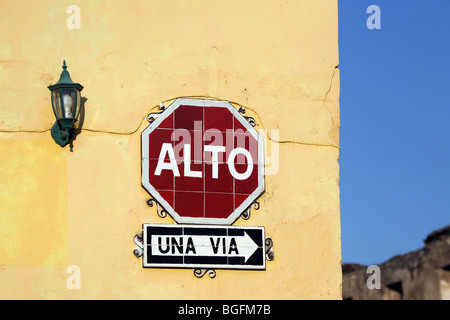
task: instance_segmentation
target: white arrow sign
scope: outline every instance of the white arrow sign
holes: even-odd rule
[[[220,226],[190,225],[175,225],[143,224],[143,267],[205,268],[248,269],[265,269],[265,249],[264,245],[265,235],[263,227],[242,227]]]

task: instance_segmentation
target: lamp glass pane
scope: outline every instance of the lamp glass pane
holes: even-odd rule
[[[54,113],[57,120],[62,119],[63,117],[62,109],[61,106],[60,89],[58,88],[59,89],[54,89],[52,92],[52,104]]]
[[[78,91],[74,88],[63,88],[63,101],[64,107],[63,105],[64,118],[69,119],[75,119],[76,105],[75,106],[76,100],[75,101],[76,95],[76,91]]]
[[[78,90],[76,90],[76,119],[79,119],[79,117],[81,109],[81,92]]]

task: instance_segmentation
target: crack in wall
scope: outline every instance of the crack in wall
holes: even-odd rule
[[[333,85],[334,78],[337,68],[338,70],[339,65],[336,65],[334,69],[331,78],[329,87],[324,97],[322,107],[325,107],[327,110],[331,119],[332,123],[331,129],[329,131],[329,137],[338,144],[339,144],[339,134],[340,120],[336,121],[334,117],[333,118],[333,113],[328,105],[328,101],[327,100],[329,92],[331,92]]]
[[[258,112],[250,107],[246,107],[236,102],[225,100],[239,107],[237,109],[243,107],[247,110],[249,110],[256,115],[257,118],[261,127],[266,130],[267,137],[270,141],[281,144],[294,144],[310,146],[327,147],[337,148],[339,151],[341,146],[332,144],[316,143],[302,141],[290,140],[277,140],[272,138],[269,132],[264,125]],[[81,132],[84,131],[117,135],[132,135],[136,133],[142,125],[147,116],[144,116],[139,123],[139,125],[133,130],[129,132],[120,132],[104,130],[93,129],[87,128],[81,128],[75,129]],[[209,96],[184,96],[182,97],[178,97],[163,101],[158,105],[151,108],[146,114],[150,114],[153,110],[157,109],[161,104],[165,104],[179,98],[194,98],[209,99],[224,100],[215,97]],[[0,133],[36,133],[38,134],[48,132],[52,129],[50,127],[49,129],[39,130],[8,130],[0,129]],[[335,73],[338,67],[337,65],[334,69],[331,79],[330,86],[325,94],[324,103],[325,103],[328,94],[332,88],[332,84]],[[331,111],[327,108],[331,114],[332,121],[334,125],[334,120],[332,116]]]
[[[321,101],[326,102],[327,98],[328,95],[332,88],[332,86],[334,78],[336,72],[337,71],[335,70],[339,68],[339,65],[338,65],[334,67],[330,82],[329,87],[326,93],[325,92],[325,96],[323,100]]]

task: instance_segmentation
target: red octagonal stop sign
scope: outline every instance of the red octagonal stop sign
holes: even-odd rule
[[[200,224],[232,224],[264,191],[264,157],[262,137],[228,101],[178,98],[142,132],[142,185],[177,223]]]

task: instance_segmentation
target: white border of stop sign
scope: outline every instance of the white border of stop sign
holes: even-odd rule
[[[264,142],[262,137],[228,101],[220,100],[199,99],[185,98],[177,98],[141,133],[141,158],[142,162],[141,173],[141,181],[143,188],[147,190],[150,194],[168,213],[172,217],[174,221],[180,224],[206,224],[229,225],[233,224],[240,216],[265,190],[264,165]],[[257,162],[258,166],[258,186],[247,198],[247,199],[226,218],[190,217],[186,217],[180,216],[149,182],[149,135],[169,116],[181,105],[204,107],[216,107],[227,108],[233,115],[257,141],[258,149],[257,153],[258,157]]]

